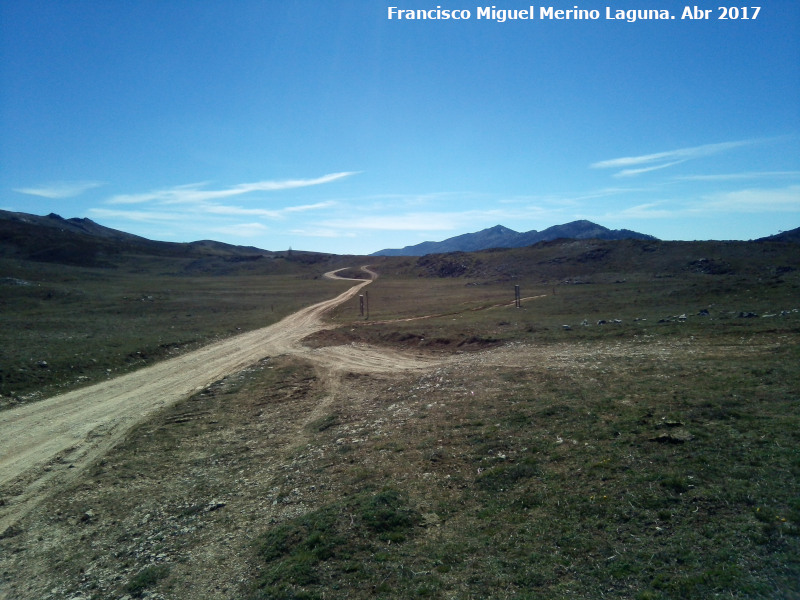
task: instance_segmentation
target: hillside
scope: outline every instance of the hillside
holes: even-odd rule
[[[427,254],[457,252],[471,252],[494,248],[514,248],[532,245],[544,241],[549,241],[561,238],[568,239],[601,239],[605,240],[636,239],[657,240],[655,237],[625,229],[612,230],[586,220],[578,220],[566,224],[553,226],[541,231],[533,230],[521,233],[500,225],[485,229],[478,232],[465,234],[450,238],[440,242],[425,242],[400,249],[386,249],[373,253],[373,256],[422,256]]]
[[[790,230],[781,232],[777,234],[759,239],[758,241],[770,241],[783,242],[800,243],[800,227]]]
[[[323,300],[347,284],[319,283],[322,273],[350,265],[354,258],[307,252],[274,252],[210,241],[175,243],[154,241],[104,227],[86,219],[64,219],[56,215],[40,216],[0,211],[0,408],[39,398],[148,365],[222,337],[267,325],[315,301]]]
[[[256,268],[270,271],[290,272],[305,265],[310,265],[339,260],[335,255],[311,252],[295,251],[274,252],[249,246],[238,246],[210,240],[182,243],[155,241],[100,225],[87,218],[75,218],[65,219],[55,214],[41,216],[0,210],[0,259],[8,259],[94,268],[118,268],[136,270],[143,268],[143,262],[157,260],[163,269],[171,269],[171,272],[223,274]]]
[[[795,244],[782,242],[726,242],[714,241],[692,242],[671,242],[630,239],[624,240],[565,240],[561,239],[519,248],[487,250],[468,253],[460,252],[393,259],[381,268],[384,273],[396,276],[424,278],[451,278],[478,285],[508,282],[574,284],[603,283],[627,280],[647,281],[691,275],[726,276],[730,279],[743,276],[763,278],[767,280],[779,279],[800,269],[800,258]]]

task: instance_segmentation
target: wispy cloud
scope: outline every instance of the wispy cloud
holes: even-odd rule
[[[166,223],[185,222],[186,218],[186,214],[161,211],[142,211],[120,210],[97,208],[90,208],[88,211],[91,216],[95,218],[116,219],[123,219],[137,222],[148,223]]]
[[[765,179],[769,178],[780,179],[800,178],[800,171],[764,171],[762,172],[752,172],[725,174],[680,176],[675,178],[676,181],[732,181],[752,179]]]
[[[50,199],[60,199],[76,197],[91,189],[101,187],[104,183],[96,181],[62,181],[58,182],[53,182],[33,187],[19,188],[13,190],[24,194],[38,196]]]
[[[180,204],[204,202],[216,200],[257,192],[272,192],[321,185],[342,179],[354,175],[358,172],[339,172],[325,175],[317,178],[307,179],[297,179],[274,181],[264,181],[239,184],[221,189],[214,190],[202,189],[209,184],[205,182],[172,187],[139,194],[126,194],[114,196],[108,200],[108,204],[132,204],[152,202],[158,202],[164,204]]]
[[[792,185],[783,188],[773,189],[748,189],[718,193],[704,196],[703,201],[697,208],[702,211],[717,211],[745,213],[786,212],[800,213],[800,185]]]
[[[320,227],[344,231],[364,231],[427,232],[431,231],[446,232],[471,227],[487,227],[487,223],[494,224],[506,221],[513,221],[523,215],[532,216],[535,212],[535,208],[516,209],[512,211],[499,209],[485,210],[459,210],[457,206],[451,211],[425,211],[405,213],[383,212],[376,214],[350,218],[328,219],[317,223]]]
[[[358,237],[356,233],[352,232],[344,232],[340,230],[328,228],[297,228],[291,230],[290,233],[304,237],[323,238],[354,238]]]
[[[156,208],[152,210],[135,210],[96,208],[91,208],[88,212],[94,217],[120,219],[139,222],[158,223],[182,221],[186,222],[198,220],[204,216],[208,217],[212,216],[233,218],[240,217],[279,219],[286,217],[290,214],[322,209],[334,206],[335,202],[320,202],[315,204],[291,206],[273,210],[257,208],[248,208],[210,203],[202,203],[192,208],[192,215],[173,210],[165,210]]]
[[[109,199],[104,206],[92,208],[88,211],[91,217],[121,222],[127,221],[152,227],[150,236],[163,236],[165,231],[174,239],[192,239],[198,236],[220,235],[230,238],[255,238],[285,234],[288,226],[280,230],[270,227],[269,221],[281,221],[291,225],[293,217],[337,207],[338,202],[331,200],[285,205],[285,198],[280,199],[278,207],[264,207],[263,196],[257,195],[249,200],[250,206],[245,204],[243,195],[255,192],[290,190],[303,187],[316,186],[339,180],[354,173],[347,172],[330,174],[318,178],[260,182],[234,185],[224,189],[208,190],[208,183],[197,183],[172,187],[141,194],[118,195]],[[242,197],[242,205],[225,203],[225,198]],[[259,202],[262,206],[251,206]]]
[[[686,162],[686,160],[677,160],[653,166],[634,169],[624,169],[615,174],[615,177],[626,177],[635,176],[644,173],[662,169]]]
[[[279,212],[285,213],[289,213],[304,212],[309,211],[318,210],[331,207],[337,204],[333,201],[324,201],[316,203],[307,205],[292,206],[284,208]]]
[[[201,204],[197,209],[200,212],[219,215],[238,216],[251,216],[277,219],[292,213],[304,212],[333,207],[336,203],[332,201],[326,201],[313,204],[304,205],[290,206],[279,209],[243,208],[243,207],[206,203]]]
[[[800,185],[791,185],[786,187],[770,189],[760,188],[743,189],[700,195],[693,198],[663,199],[627,207],[597,215],[591,215],[586,218],[601,221],[622,221],[653,219],[677,219],[718,218],[721,214],[730,215],[741,215],[745,214],[762,215],[768,213],[800,213]]]
[[[446,231],[454,229],[457,213],[434,213],[416,213],[401,215],[378,215],[341,219],[332,219],[323,221],[321,225],[325,228],[341,230],[413,231]]]
[[[243,223],[217,228],[213,230],[214,232],[237,237],[248,238],[254,238],[262,235],[268,232],[269,228],[260,223],[255,222],[253,223]]]
[[[717,154],[740,147],[754,144],[760,140],[742,140],[682,148],[669,151],[643,155],[618,158],[600,161],[591,164],[590,168],[612,168],[623,169],[614,175],[617,177],[632,176],[657,169],[666,168],[686,161]]]
[[[613,216],[617,219],[661,219],[671,217],[675,215],[675,211],[669,209],[664,206],[665,202],[652,202],[624,208]]]

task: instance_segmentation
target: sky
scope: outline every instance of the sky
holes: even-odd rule
[[[29,0],[0,2],[0,210],[78,217],[156,240],[184,242],[206,239],[273,250],[293,249],[358,255],[454,236],[500,224],[518,231],[538,230],[583,218],[610,228],[628,228],[666,240],[753,239],[800,227],[800,4],[794,0],[763,0],[761,8],[735,6],[723,20],[719,1],[696,5],[708,19],[684,19],[684,5],[672,0],[624,0],[620,3],[547,1],[533,6],[532,18],[504,20],[478,15],[484,5],[472,1],[374,0]],[[461,19],[398,19],[400,9],[465,16]],[[576,7],[598,18],[549,18]],[[508,2],[494,10],[530,11],[530,2]],[[667,19],[639,19],[636,10],[667,11]]]

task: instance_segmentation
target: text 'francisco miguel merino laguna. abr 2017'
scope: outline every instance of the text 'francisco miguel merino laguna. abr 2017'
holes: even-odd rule
[[[489,20],[500,22],[523,20],[611,20],[633,22],[648,20],[674,20],[679,12],[681,20],[710,20],[715,17],[719,20],[756,20],[762,7],[731,7],[721,6],[714,9],[702,9],[697,6],[686,6],[673,12],[667,9],[616,9],[608,5],[602,9],[581,9],[577,5],[569,9],[557,9],[552,6],[529,7],[524,9],[498,9],[494,6],[477,7],[473,9],[444,9],[440,6],[429,9],[405,9],[394,6],[387,7],[387,19],[392,20],[470,20],[474,16],[476,20]]]

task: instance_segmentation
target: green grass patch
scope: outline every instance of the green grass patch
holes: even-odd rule
[[[285,598],[322,598],[327,590],[342,589],[337,574],[342,572],[350,579],[374,578],[377,573],[390,571],[389,564],[397,559],[397,551],[419,522],[419,515],[409,504],[404,495],[394,489],[388,488],[374,494],[362,493],[341,502],[332,503],[276,526],[263,534],[257,541],[256,553],[262,565],[261,572],[248,596],[252,599]]]
[[[154,587],[162,580],[168,577],[170,570],[168,566],[164,565],[153,565],[144,568],[131,578],[127,584],[122,589],[135,598],[140,598],[149,590]]]

